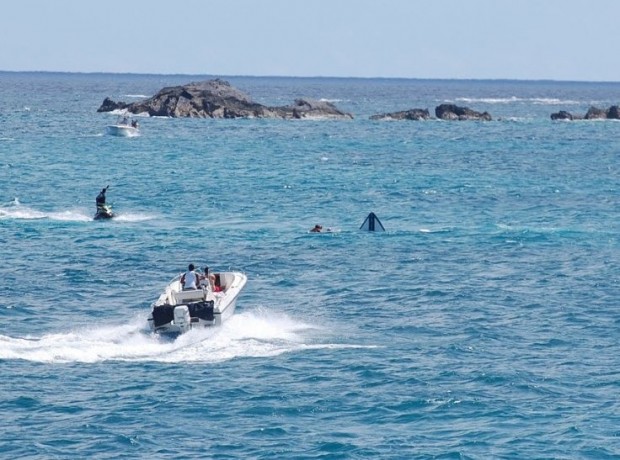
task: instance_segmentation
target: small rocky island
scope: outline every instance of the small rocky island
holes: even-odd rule
[[[413,108],[409,110],[373,115],[369,118],[372,120],[413,120],[417,121],[422,120],[427,120],[431,118],[428,109]]]
[[[330,102],[306,99],[296,99],[292,105],[277,107],[271,107],[253,102],[249,96],[232,86],[226,81],[219,79],[214,79],[180,86],[168,87],[162,89],[152,97],[144,100],[131,103],[115,102],[109,98],[105,99],[97,112],[110,112],[116,110],[122,110],[135,114],[147,114],[151,116],[205,118],[263,118],[286,119],[354,119],[351,114],[341,111]]]
[[[616,104],[606,109],[601,109],[593,106],[589,108],[585,115],[582,116],[573,114],[567,111],[562,110],[551,114],[551,120],[584,120],[607,119],[620,119],[620,108]]]
[[[435,112],[436,118],[443,120],[457,120],[461,121],[465,120],[488,121],[492,120],[491,115],[487,112],[478,112],[465,107],[458,106],[453,104],[441,104],[435,108]],[[428,109],[415,108],[409,110],[389,113],[385,113],[371,116],[370,120],[427,120],[431,118]]]

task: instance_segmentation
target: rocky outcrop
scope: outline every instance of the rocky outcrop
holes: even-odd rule
[[[415,108],[406,111],[402,111],[396,112],[379,114],[371,116],[370,119],[373,120],[426,120],[431,118],[428,109],[423,109]]]
[[[561,110],[561,111],[551,114],[551,119],[554,120],[572,120],[575,118],[574,117],[571,113],[567,111]]]
[[[98,112],[108,112],[119,109],[122,109],[126,104],[122,103],[118,103],[114,101],[109,98],[105,98],[102,104],[98,110]]]
[[[612,105],[607,111],[607,119],[620,119],[620,107],[617,105]]]
[[[606,119],[607,115],[606,110],[605,110],[591,106],[588,110],[584,118],[587,119]]]
[[[492,119],[491,115],[487,112],[477,112],[466,107],[462,107],[452,104],[441,104],[435,108],[435,114],[437,118],[444,120],[468,120],[491,121]]]
[[[435,114],[437,118],[444,120],[474,120],[491,121],[493,117],[487,112],[478,112],[465,107],[460,107],[453,104],[441,104],[435,108]],[[432,119],[428,109],[422,109],[416,108],[411,110],[371,115],[370,120],[425,120]]]
[[[563,110],[551,114],[551,120],[577,120],[616,119],[620,119],[620,106],[614,105],[606,109],[602,109],[592,106],[588,110],[585,115],[582,116],[573,114]]]
[[[292,105],[272,108],[277,113],[279,118],[291,119],[314,118],[353,119],[352,115],[341,111],[335,107],[335,105],[329,102],[321,100],[320,101],[307,99],[296,99]]]
[[[292,105],[280,107],[271,107],[253,102],[249,96],[232,86],[226,81],[219,79],[172,87],[163,88],[154,96],[145,100],[127,104],[106,98],[97,111],[102,112],[107,112],[115,110],[122,110],[135,114],[147,114],[151,116],[174,117],[210,118],[269,118],[292,119],[353,119],[352,115],[341,111],[329,102],[304,99],[295,100]]]

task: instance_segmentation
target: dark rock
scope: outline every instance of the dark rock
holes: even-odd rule
[[[588,110],[584,117],[586,120],[597,119],[606,119],[607,117],[607,111],[602,109],[597,108],[592,106]]]
[[[612,105],[607,109],[602,109],[592,106],[588,110],[584,116],[575,115],[563,110],[551,114],[551,120],[580,120],[584,119],[586,120],[609,119],[620,119],[620,107],[616,105]]]
[[[100,107],[97,111],[100,112],[107,112],[119,109],[122,109],[127,105],[123,103],[119,103],[115,102],[109,98],[105,98],[105,99]]]
[[[571,113],[567,111],[561,110],[561,111],[554,113],[551,114],[551,119],[554,120],[572,120],[575,118],[574,117]]]
[[[607,118],[610,119],[620,119],[620,108],[616,105],[612,105],[607,111]]]
[[[369,118],[372,120],[415,120],[417,121],[422,120],[426,120],[430,118],[430,114],[428,109],[423,109],[416,108],[405,111],[403,111],[388,113],[374,115]]]
[[[271,109],[280,114],[280,118],[297,119],[307,118],[305,119],[320,118],[353,119],[352,115],[341,111],[335,107],[335,105],[329,102],[306,99],[296,99],[292,105],[273,108]]]
[[[107,97],[97,112],[106,112],[119,109],[123,109],[134,114],[147,114],[151,116],[207,118],[279,118],[283,119],[320,118],[353,119],[352,115],[341,111],[329,102],[298,99],[292,105],[281,107],[269,107],[253,102],[249,96],[232,86],[226,81],[219,79],[188,84],[187,85],[163,88],[154,96],[145,100],[127,104],[114,102]]]
[[[436,117],[443,120],[472,120],[491,121],[492,119],[491,115],[487,112],[477,112],[466,107],[462,107],[452,104],[441,104],[435,108]]]

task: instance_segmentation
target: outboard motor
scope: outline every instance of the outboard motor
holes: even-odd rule
[[[174,308],[174,324],[180,329],[180,333],[185,333],[191,329],[191,320],[189,310],[187,305],[181,305]]]

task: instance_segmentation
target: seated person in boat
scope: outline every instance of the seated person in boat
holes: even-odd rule
[[[209,267],[205,265],[204,269],[204,273],[201,277],[200,286],[206,286],[213,292],[220,292],[223,290],[221,286],[220,278],[220,274],[215,274],[209,273]]]
[[[194,264],[190,263],[188,267],[188,271],[183,274],[180,281],[183,290],[194,290],[198,288],[200,281],[200,276],[195,270]]]
[[[213,292],[221,292],[223,291],[223,287],[221,284],[221,280],[220,275],[221,274],[217,273],[211,276],[213,276]]]
[[[200,286],[202,287],[206,287],[211,290],[213,290],[214,284],[214,275],[209,273],[209,267],[205,265],[203,274],[200,277]]]

